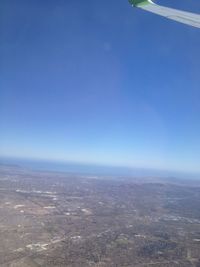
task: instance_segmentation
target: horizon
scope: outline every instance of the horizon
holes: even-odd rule
[[[87,174],[89,175],[112,176],[140,178],[170,178],[174,179],[178,178],[183,179],[194,179],[200,180],[200,173],[196,172],[183,172],[179,170],[171,170],[148,168],[143,168],[126,166],[103,164],[98,164],[86,162],[62,161],[56,161],[45,159],[22,158],[4,157],[0,157],[0,166],[14,166],[22,168],[29,169],[35,171],[46,171],[55,172]]]

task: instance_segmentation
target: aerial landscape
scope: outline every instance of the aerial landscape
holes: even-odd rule
[[[0,0],[0,267],[200,267],[200,0],[64,0]]]
[[[153,266],[158,267],[176,266],[185,267],[200,267],[200,181],[182,181],[178,179],[153,179],[148,178],[138,179],[127,177],[109,177],[53,172],[47,172],[33,171],[16,166],[0,165],[0,267],[25,267],[44,266],[69,267],[76,266],[137,267]]]

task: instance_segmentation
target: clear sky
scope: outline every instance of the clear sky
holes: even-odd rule
[[[75,0],[0,0],[0,145],[0,156],[36,158],[128,166],[200,172],[200,30],[180,24],[141,10],[132,8],[126,0]],[[200,0],[159,0],[160,4],[200,13]]]

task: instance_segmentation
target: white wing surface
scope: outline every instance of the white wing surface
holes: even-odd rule
[[[189,12],[179,10],[163,6],[158,5],[154,3],[150,0],[129,0],[129,1],[132,5],[147,11],[166,17],[166,18],[180,22],[194,27],[200,28],[200,14],[196,14]]]

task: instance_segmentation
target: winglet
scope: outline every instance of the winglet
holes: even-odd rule
[[[129,0],[129,3],[133,6],[138,7],[150,4],[151,3],[152,4],[154,3],[150,0]]]

